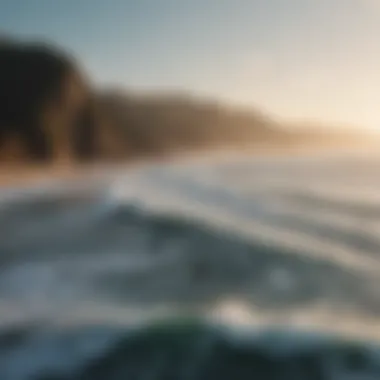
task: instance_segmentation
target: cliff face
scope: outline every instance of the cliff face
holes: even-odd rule
[[[272,136],[272,123],[257,113],[245,114],[239,111],[233,112],[216,104],[177,95],[166,97],[162,95],[139,97],[135,95],[127,97],[112,91],[100,93],[95,91],[75,60],[63,51],[52,46],[40,43],[29,43],[6,39],[0,41],[0,161],[39,162],[48,162],[87,161],[158,155],[181,149],[194,149],[226,144],[245,142],[253,138],[260,140]]]
[[[130,154],[137,156],[146,155],[158,155],[185,150],[192,150],[225,146],[242,146],[246,144],[260,144],[270,141],[282,141],[286,138],[287,134],[278,129],[276,122],[266,115],[254,110],[247,111],[227,106],[216,101],[203,99],[184,94],[171,94],[145,95],[139,96],[121,91],[109,89],[97,95],[103,108],[111,121],[123,133],[127,148]]]
[[[52,46],[36,43],[26,43],[6,41],[0,44],[0,154],[3,160],[26,160],[38,162],[76,160],[88,159],[95,155],[95,146],[96,118],[91,114],[94,112],[91,88],[80,71],[75,61],[69,56]]]
[[[0,37],[0,163],[12,161],[25,163],[40,162],[76,162],[113,159],[120,160],[132,157],[158,156],[183,150],[207,149],[217,147],[252,147],[272,144],[280,148],[290,147],[317,141],[316,145],[331,144],[339,145],[343,141],[341,136],[333,137],[331,133],[305,134],[299,131],[291,133],[289,128],[279,128],[280,124],[269,116],[255,110],[236,109],[213,101],[182,94],[137,95],[115,89],[96,91],[74,58],[57,48],[41,43],[27,43]]]
[[[273,122],[254,112],[247,114],[238,110],[236,112],[214,103],[175,94],[169,97],[164,95],[139,97],[135,95],[125,97],[122,93],[115,91],[96,92],[75,59],[63,51],[53,46],[41,43],[23,42],[6,37],[0,39],[0,162],[58,162],[114,159],[118,160],[133,157],[155,156],[183,149],[193,149],[241,143],[251,140],[262,140],[273,136]]]

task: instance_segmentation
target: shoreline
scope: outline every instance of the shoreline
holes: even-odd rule
[[[120,172],[150,165],[173,164],[181,164],[212,161],[216,160],[220,162],[242,158],[255,158],[259,159],[274,158],[292,159],[297,158],[346,158],[350,157],[357,158],[380,158],[380,150],[360,148],[356,149],[343,149],[300,147],[290,146],[286,148],[280,148],[273,145],[252,146],[246,146],[235,148],[220,148],[174,151],[160,155],[128,159],[123,162],[99,162],[88,164],[61,165],[57,164],[40,165],[14,164],[0,164],[0,191],[15,188],[26,188],[55,183],[62,181],[76,182],[96,176],[103,176],[108,172]]]

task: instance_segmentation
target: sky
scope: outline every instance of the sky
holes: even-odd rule
[[[380,131],[380,0],[115,0],[0,0],[0,32],[22,37],[46,38],[74,53],[84,66],[93,80],[100,85],[115,85],[129,89],[144,90],[186,91],[208,97],[212,97],[240,105],[259,108],[273,115],[301,122],[320,122],[334,126],[369,128]]]

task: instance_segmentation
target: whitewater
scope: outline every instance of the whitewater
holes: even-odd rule
[[[120,329],[138,327],[147,322],[165,318],[201,317],[206,321],[240,328],[273,329],[337,336],[377,342],[380,337],[380,178],[380,157],[345,155],[260,156],[236,155],[223,158],[190,159],[101,170],[80,178],[50,181],[36,186],[0,189],[0,325],[4,334],[15,329],[31,329],[30,339],[22,338],[21,343],[3,348],[0,334],[0,380],[39,379],[38,374],[51,370],[72,375],[90,355],[108,349],[120,334]]]

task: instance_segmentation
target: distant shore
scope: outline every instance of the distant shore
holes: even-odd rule
[[[25,164],[0,164],[0,190],[12,187],[17,187],[32,186],[49,182],[72,180],[76,181],[89,177],[101,175],[105,174],[111,170],[114,172],[126,170],[140,165],[144,165],[164,163],[172,163],[190,161],[229,160],[233,160],[242,156],[255,158],[266,157],[282,157],[286,158],[322,156],[334,156],[338,157],[342,156],[367,157],[380,157],[380,150],[372,147],[345,148],[327,147],[313,147],[304,145],[283,147],[268,144],[257,146],[246,146],[235,148],[210,148],[186,151],[172,152],[167,154],[147,157],[139,157],[119,163],[112,163],[100,162],[83,165],[79,164],[62,165],[52,164],[42,166]]]

